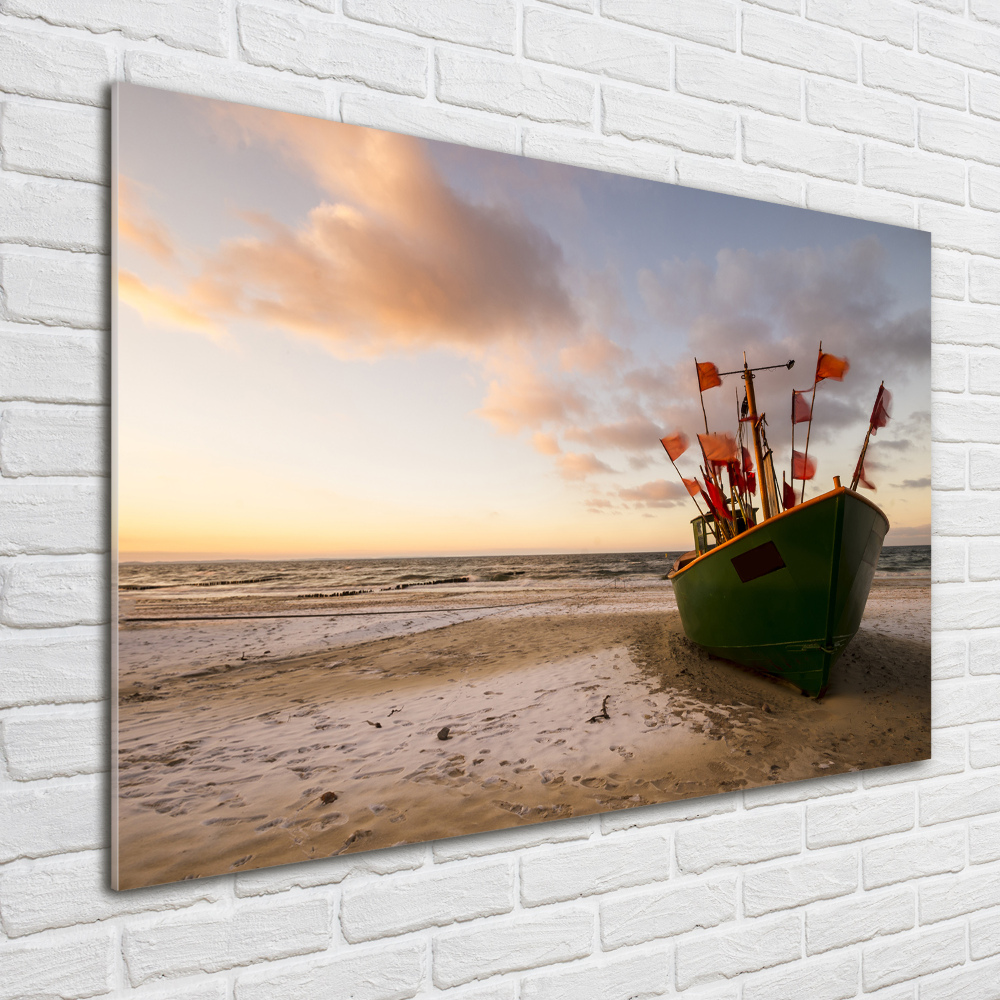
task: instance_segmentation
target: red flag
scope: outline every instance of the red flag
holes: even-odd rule
[[[724,496],[715,484],[710,479],[707,483],[708,493],[707,499],[713,511],[719,516],[727,520],[732,520],[732,516],[726,506],[726,502]]]
[[[668,455],[672,461],[676,461],[687,449],[689,445],[689,439],[682,431],[677,433],[663,437],[660,440]]]
[[[722,465],[737,461],[737,447],[733,436],[729,434],[699,434],[698,436],[706,461]]]
[[[753,473],[753,460],[750,451],[745,446],[741,446],[742,460],[742,470],[744,474]]]
[[[845,358],[840,358],[833,355],[820,352],[817,365],[815,381],[818,382],[826,378],[841,381],[849,368],[849,361]]]
[[[748,471],[745,475],[747,486],[747,492],[752,495],[756,495],[756,479],[754,471]]]
[[[859,484],[868,489],[876,492],[876,487],[874,483],[869,480],[866,476],[864,464],[862,463],[859,473]]]
[[[718,373],[717,366],[711,362],[696,363],[700,390],[702,392],[710,388],[721,385],[721,379]]]
[[[734,463],[728,466],[730,474],[730,480],[731,486],[735,486],[736,491],[740,494],[745,494],[747,491],[747,486],[745,478],[741,470],[739,463]]]
[[[792,423],[795,424],[811,420],[811,406],[810,402],[806,400],[807,391],[803,391],[793,390],[792,399]]]
[[[816,469],[816,461],[795,450],[793,451],[792,470],[792,480],[809,480],[814,477]]]
[[[697,479],[689,479],[682,476],[682,481],[689,494],[693,497],[697,496],[700,491],[700,485]]]
[[[792,484],[788,483],[783,477],[783,481],[782,485],[783,493],[783,506],[785,510],[791,509],[796,503],[795,490]]]
[[[892,398],[890,393],[884,389],[884,385],[880,387],[870,419],[871,430],[873,437],[876,433],[878,428],[885,427],[890,418],[891,412],[891,404]]]

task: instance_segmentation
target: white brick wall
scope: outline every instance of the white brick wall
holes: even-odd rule
[[[145,1000],[406,1000],[609,1000],[679,994],[690,1000],[995,1000],[1000,994],[1000,300],[1000,7],[995,0],[84,0],[0,0],[0,999],[105,997]],[[935,595],[934,761],[778,788],[116,895],[108,891],[107,713],[108,87],[117,78],[932,230],[934,275]]]

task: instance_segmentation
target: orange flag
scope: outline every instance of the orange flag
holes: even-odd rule
[[[696,497],[701,491],[700,485],[697,479],[689,479],[681,476],[684,486],[692,497]]]
[[[814,477],[816,470],[816,460],[808,457],[796,450],[793,451],[792,470],[792,480],[809,480]]]
[[[792,423],[795,424],[811,420],[811,403],[805,398],[808,392],[804,391],[793,390],[792,405]]]
[[[845,358],[841,358],[821,352],[818,360],[815,381],[818,382],[826,378],[841,381],[849,368],[849,361]]]
[[[733,520],[732,515],[727,508],[724,496],[715,484],[709,480],[707,483],[709,503],[716,515],[728,520]]]
[[[689,445],[689,440],[686,435],[681,432],[663,437],[660,440],[668,455],[672,461],[676,461],[687,449]]]
[[[707,462],[722,464],[726,464],[737,461],[737,446],[732,434],[699,434],[698,438]]]
[[[697,363],[697,367],[700,391],[703,392],[709,388],[721,385],[721,379],[718,373],[717,366],[709,362]]]

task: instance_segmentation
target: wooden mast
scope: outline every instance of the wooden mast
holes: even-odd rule
[[[745,381],[751,426],[761,502],[765,521],[775,515],[771,508],[768,492],[765,487],[765,471],[759,435],[758,422],[753,384],[754,373],[748,367],[744,351],[744,372],[743,377]]]

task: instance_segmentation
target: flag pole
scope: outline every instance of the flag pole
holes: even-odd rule
[[[807,471],[808,450],[811,433],[811,426],[813,419],[815,398],[818,381],[814,374],[814,382],[810,412],[810,416],[807,429],[807,436],[803,464],[803,473]],[[807,480],[803,479],[800,499],[800,503],[804,502],[804,494]],[[819,362],[822,355],[822,342],[820,341],[817,358],[817,370],[818,372]],[[794,482],[794,468],[793,470],[793,484]]]
[[[795,416],[795,391],[793,388],[792,393],[791,421],[791,447],[790,466],[793,474],[794,472],[794,452]],[[782,498],[782,508],[784,505],[784,495]],[[784,485],[784,477],[783,479],[783,487]]]
[[[696,357],[695,356],[694,361],[696,368],[696,377],[698,381],[701,406],[703,413],[705,429],[705,433],[708,434],[709,430],[707,420],[707,415],[703,398],[703,391],[701,387],[701,378]]]
[[[668,451],[668,456],[675,471],[681,479],[682,485],[684,481],[684,478],[677,466],[673,458],[669,455]],[[695,497],[689,493],[690,497],[695,504],[700,516],[705,516]],[[686,485],[684,489],[687,489]]]
[[[870,418],[868,430],[865,439],[852,479],[851,486],[851,490],[856,490],[859,480],[863,463],[872,432],[873,423]],[[875,407],[873,410],[873,417],[878,408],[878,405],[884,390],[884,381],[882,381],[876,399]]]

